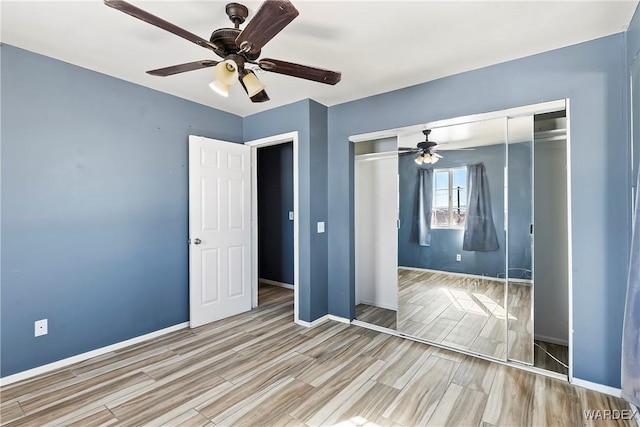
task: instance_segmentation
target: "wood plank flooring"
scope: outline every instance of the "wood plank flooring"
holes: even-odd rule
[[[261,288],[259,309],[192,330],[187,329],[88,360],[0,389],[0,424],[4,426],[36,426],[51,425],[80,426],[114,425],[121,426],[258,426],[409,426],[434,425],[486,426],[633,425],[631,421],[591,421],[584,418],[583,409],[629,409],[622,400],[572,386],[567,383],[355,326],[330,321],[310,329],[293,324],[293,291],[269,286]]]
[[[537,341],[533,342],[533,322],[531,314],[531,286],[515,282],[510,283],[506,327],[502,299],[505,283],[482,279],[478,280],[463,278],[445,273],[435,273],[399,268],[398,275],[402,307],[400,331],[409,335],[502,359],[506,357],[514,361],[567,375],[569,370],[563,365],[568,365],[568,347]],[[356,307],[356,320],[391,329],[398,330],[396,311],[359,303]],[[472,345],[463,345],[462,338]],[[448,300],[441,298],[443,294],[449,296]]]

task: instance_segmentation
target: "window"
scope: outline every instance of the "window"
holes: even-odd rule
[[[459,168],[439,169],[434,169],[434,182],[432,212],[432,228],[456,229],[460,229],[464,227],[467,209],[467,167],[457,167]]]

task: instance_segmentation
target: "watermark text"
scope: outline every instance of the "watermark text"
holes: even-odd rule
[[[636,411],[629,409],[625,409],[621,410],[617,409],[588,409],[583,411],[585,420],[629,420],[633,419],[636,415]]]

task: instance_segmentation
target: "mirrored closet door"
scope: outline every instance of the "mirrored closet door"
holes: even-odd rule
[[[506,271],[505,216],[506,118],[498,118],[431,129],[427,139],[438,144],[434,148],[433,157],[419,164],[421,152],[415,153],[411,148],[426,137],[419,133],[400,136],[399,165],[400,223],[398,233],[398,331],[404,334],[469,352],[506,360],[507,356],[507,320],[505,304]]]
[[[566,110],[562,101],[408,127],[387,132],[391,137],[364,139],[354,145],[356,296],[356,320],[399,335],[471,354],[566,375],[568,367],[568,284],[569,278]]]
[[[534,291],[533,270],[534,226],[533,145],[533,114],[524,116],[507,118],[507,147],[508,163],[506,171],[507,241],[507,308],[508,356],[509,360],[534,365],[533,314],[533,295]]]

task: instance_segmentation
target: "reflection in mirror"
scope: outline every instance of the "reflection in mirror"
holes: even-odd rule
[[[636,56],[630,68],[631,90],[631,120],[632,142],[631,150],[632,154],[632,177],[635,177],[632,181],[633,189],[632,200],[635,205],[636,195],[638,190],[636,178],[640,167],[640,56]]]
[[[568,375],[569,303],[568,293],[569,273],[568,221],[567,142],[567,130],[566,112],[563,110],[534,116],[534,199],[534,260],[533,264],[534,294],[534,327],[535,345],[534,366]]]
[[[425,131],[420,125],[392,131],[394,136],[355,143],[354,150],[356,320],[393,330],[402,335],[474,354],[568,375],[569,299],[569,225],[567,117],[564,100],[487,114],[491,119],[475,116],[432,123]]]
[[[401,333],[456,348],[504,360],[507,356],[507,319],[509,315],[505,308],[506,247],[505,242],[505,175],[506,159],[505,140],[506,118],[499,118],[432,129],[428,140],[437,143],[433,150],[437,163],[423,161],[419,166],[415,157],[425,153],[412,150],[424,137],[420,134],[399,135],[400,154],[398,163],[399,189],[398,269],[398,296],[397,329]]]
[[[397,250],[397,222],[398,212],[397,203],[388,199],[397,194],[398,157],[397,150],[397,139],[395,137],[371,141],[366,141],[355,144],[354,149],[355,258],[355,285],[356,319],[371,324],[396,330],[397,287],[396,264]]]
[[[510,315],[508,319],[508,359],[532,365],[534,361],[533,343],[533,295],[534,291],[532,270],[533,238],[533,114],[507,119],[508,161],[507,174],[508,262],[507,307]]]

